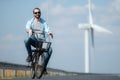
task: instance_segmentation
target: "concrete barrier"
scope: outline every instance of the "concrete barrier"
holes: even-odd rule
[[[27,65],[16,64],[3,62],[0,62],[0,79],[11,78],[24,77],[30,77],[30,69],[31,68],[27,67]],[[48,68],[47,69],[48,74],[45,75],[52,76],[60,76],[71,75],[75,75],[75,74],[68,72],[56,69]]]

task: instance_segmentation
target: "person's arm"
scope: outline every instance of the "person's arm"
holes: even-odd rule
[[[45,20],[41,18],[41,21],[45,28],[45,33],[49,35],[51,35],[52,39],[53,38],[53,34],[50,30],[50,29]]]
[[[46,22],[44,24],[45,28],[45,32],[53,38],[53,33],[51,32],[49,27]]]
[[[29,37],[33,34],[31,29],[26,29],[26,31],[29,35]]]
[[[31,23],[29,20],[26,25],[26,32],[28,33],[29,37],[33,34],[31,28],[30,29]]]

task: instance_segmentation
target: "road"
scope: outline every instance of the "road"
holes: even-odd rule
[[[114,75],[100,74],[78,74],[80,75],[76,75],[62,76],[43,76],[40,80],[120,80],[120,76],[118,75]],[[31,79],[12,79],[15,80],[33,80]],[[37,79],[35,80],[39,80],[40,79]]]

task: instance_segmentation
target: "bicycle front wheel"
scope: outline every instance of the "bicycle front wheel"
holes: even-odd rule
[[[31,69],[30,67],[31,74],[31,78],[34,79],[35,77],[35,63],[33,62],[31,62]]]
[[[45,58],[43,53],[41,56],[40,54],[39,60],[39,64],[40,65],[36,64],[36,67],[35,70],[36,68],[35,72],[36,70],[35,74],[38,79],[40,79],[42,76],[44,72],[45,66]]]

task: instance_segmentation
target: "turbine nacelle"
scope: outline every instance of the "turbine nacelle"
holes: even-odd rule
[[[90,24],[78,24],[78,28],[82,29],[83,30],[90,29],[90,27],[91,29]]]

